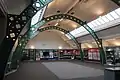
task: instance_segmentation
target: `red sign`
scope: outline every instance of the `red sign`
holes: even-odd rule
[[[100,60],[100,56],[99,49],[97,48],[92,48],[88,49],[88,59],[95,60]]]

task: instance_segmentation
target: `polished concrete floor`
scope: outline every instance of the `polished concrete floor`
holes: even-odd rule
[[[40,62],[27,62],[21,63],[21,65],[17,72],[11,74],[5,77],[4,80],[104,80],[104,67],[98,64],[92,63],[85,63],[78,61],[44,61]]]

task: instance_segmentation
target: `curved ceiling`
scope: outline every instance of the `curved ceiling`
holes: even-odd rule
[[[44,17],[46,17],[57,14],[68,14],[76,17],[84,21],[87,21],[88,22],[93,20],[100,16],[105,14],[117,8],[118,8],[118,6],[110,0],[55,0],[49,4],[45,13]],[[64,20],[61,21],[59,20],[50,22],[46,25],[44,26],[55,25],[56,25],[57,22],[59,26],[63,28],[71,31],[80,26],[81,25],[79,25],[72,21],[64,19]]]
[[[4,7],[6,8],[6,12],[9,14],[20,14],[31,2],[31,0],[2,0],[4,5],[6,5]]]
[[[46,17],[52,15],[63,13],[63,14],[67,14],[78,17],[80,19],[84,21],[87,21],[88,22],[94,19],[111,11],[117,8],[118,6],[110,0],[53,0],[48,6],[44,15],[44,17]],[[8,13],[11,14],[20,14],[20,12],[21,12],[30,4],[31,0],[2,0],[6,8]],[[49,22],[49,23],[51,26],[56,24],[58,22],[61,27],[71,31],[72,30],[80,26],[74,22],[73,22],[69,20],[61,20],[63,21],[58,20],[56,21]],[[46,24],[45,26],[47,26]]]
[[[53,2],[51,2],[48,6],[44,15],[44,17],[46,17],[52,15],[64,13],[62,14],[68,14],[76,17],[84,21],[87,21],[88,22],[93,20],[100,16],[105,14],[117,8],[118,8],[118,6],[110,0],[53,0]],[[31,0],[2,0],[5,6],[8,13],[11,14],[20,14],[20,12],[21,12],[30,4]],[[55,20],[48,23],[41,27],[56,25],[57,22],[59,24],[56,26],[59,26],[67,30],[71,31],[80,26],[81,25],[79,25],[72,21],[64,19],[65,20]]]

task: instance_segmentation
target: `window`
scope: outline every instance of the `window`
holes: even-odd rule
[[[106,15],[105,15],[110,21],[115,19],[109,14],[108,14]]]
[[[120,15],[120,8],[119,8],[114,11],[119,15]]]
[[[109,22],[108,18],[105,17],[107,16],[103,16],[101,17],[105,22]]]
[[[102,25],[102,24],[105,24],[106,23],[109,24],[110,21],[112,21],[116,19],[120,18],[120,8],[117,9],[88,23],[87,24],[89,27],[87,27],[86,25],[83,26],[86,27],[87,29],[89,29],[89,27],[92,28],[90,29],[91,31],[94,30],[94,31],[99,31],[99,30],[102,30],[104,28],[104,29],[108,27],[110,27],[108,25]],[[81,27],[75,30],[71,31],[72,33],[74,33],[75,36],[81,36],[85,34],[87,34],[87,31],[84,28]],[[112,24],[115,24],[115,23],[112,23]],[[99,25],[102,25],[102,26],[99,26]],[[110,23],[111,26],[111,23]],[[92,29],[92,30],[91,30]],[[81,34],[82,33],[82,34]]]
[[[93,27],[95,27],[89,22],[87,25],[92,28]]]
[[[113,11],[109,13],[113,16],[111,17],[114,17],[116,19],[120,17]]]
[[[76,30],[76,34],[80,32],[82,26],[77,29]]]
[[[73,35],[76,35],[74,34],[76,33],[74,29],[73,31],[69,32]]]
[[[91,23],[94,27],[97,26],[97,25],[93,20]]]
[[[98,19],[98,21],[102,24],[104,24],[105,23],[103,19],[102,20],[100,16]]]
[[[98,20],[97,18],[96,20],[94,20],[98,25],[102,25],[101,24]]]
[[[34,25],[35,24],[43,18],[43,15],[47,6],[45,6],[45,7],[39,10],[33,17],[31,21],[31,25]]]
[[[42,8],[41,11],[40,9],[32,19],[31,24],[32,25],[33,25],[38,22],[39,18],[39,16],[41,12]]]

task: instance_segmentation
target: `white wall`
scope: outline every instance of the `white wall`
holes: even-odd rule
[[[70,45],[66,43],[57,33],[58,32],[46,31],[41,33],[40,33],[34,38],[30,40],[26,46],[27,49],[30,48],[31,44],[32,45],[36,48],[34,49],[58,49],[59,46],[62,46],[64,50],[65,49],[69,49],[72,47],[68,46]]]

